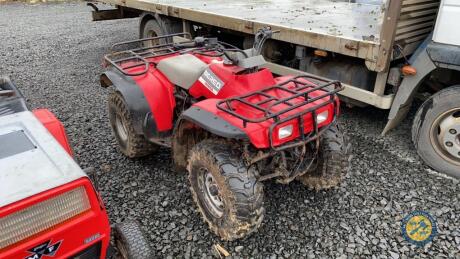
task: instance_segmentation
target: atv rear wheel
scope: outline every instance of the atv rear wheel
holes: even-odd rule
[[[314,171],[307,173],[297,178],[309,188],[317,191],[334,187],[340,184],[348,171],[350,156],[350,148],[346,137],[337,124],[334,124],[321,135],[320,145],[318,153],[318,157],[316,163],[316,167]]]
[[[153,152],[156,148],[156,146],[146,140],[144,136],[136,133],[132,124],[131,120],[131,116],[123,98],[119,92],[112,92],[109,96],[108,104],[109,114],[109,118],[112,129],[115,136],[119,145],[121,152],[128,157],[132,158],[145,156]]]
[[[148,243],[145,239],[143,234],[137,222],[133,221],[127,221],[115,225],[114,230],[114,242],[118,251],[118,256],[115,258],[126,259],[145,259],[154,258],[152,252]]]
[[[244,237],[257,230],[261,224],[264,216],[263,197],[263,185],[257,181],[255,169],[246,167],[238,154],[229,145],[222,141],[208,139],[201,142],[194,146],[189,155],[188,164],[189,179],[193,198],[201,214],[211,230],[213,232],[225,240],[233,240]]]

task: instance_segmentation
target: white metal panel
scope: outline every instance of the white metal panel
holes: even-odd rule
[[[22,130],[36,148],[9,156],[0,159],[0,207],[4,206],[42,192],[62,185],[86,176],[83,171],[47,130],[30,111],[22,112],[0,117],[0,135]],[[2,148],[2,143],[0,143],[0,148]]]
[[[455,45],[460,45],[460,31],[459,27],[460,25],[460,0],[442,0],[433,36],[433,41],[440,43]]]

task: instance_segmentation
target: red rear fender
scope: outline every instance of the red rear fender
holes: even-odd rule
[[[35,109],[37,110],[33,110],[33,112],[35,116],[45,127],[68,153],[71,157],[72,155],[72,150],[69,144],[65,130],[62,124],[56,117],[53,113],[46,109]]]

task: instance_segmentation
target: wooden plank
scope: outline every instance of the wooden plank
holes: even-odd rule
[[[381,46],[377,55],[378,59],[375,65],[374,71],[382,72],[386,72],[388,71],[391,58],[393,50],[393,45],[395,36],[396,28],[399,18],[402,0],[387,0],[389,1],[387,9],[385,16],[383,20],[382,29],[380,36],[381,40]],[[368,63],[365,64],[368,65]]]

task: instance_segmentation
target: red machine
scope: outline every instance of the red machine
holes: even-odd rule
[[[88,176],[75,162],[71,156],[72,152],[62,123],[48,110],[44,109],[29,111],[22,95],[7,77],[0,77],[0,258],[40,259],[53,258],[77,258],[81,259],[98,258],[108,258],[108,249],[110,241],[110,226],[106,210],[99,195]],[[131,221],[115,226],[115,234],[118,250],[131,251],[130,247],[141,244],[141,248],[130,254],[125,252],[124,258],[148,258],[150,251],[139,230]],[[136,256],[142,252],[148,257]]]
[[[159,145],[172,147],[174,163],[178,169],[187,168],[193,196],[204,218],[215,233],[228,240],[242,237],[258,228],[262,220],[264,211],[262,181],[274,178],[283,183],[298,179],[308,186],[317,190],[329,188],[338,184],[346,172],[349,156],[348,144],[336,121],[339,111],[339,100],[335,94],[343,88],[339,82],[332,82],[308,75],[298,76],[276,77],[267,69],[262,67],[266,61],[260,54],[264,43],[273,33],[268,27],[257,32],[253,49],[243,50],[213,38],[196,37],[192,40],[183,40],[184,36],[190,38],[189,34],[183,33],[119,43],[112,47],[113,53],[106,55],[105,59],[110,68],[101,77],[102,87],[114,86],[115,90],[109,95],[109,116],[112,128],[123,153],[129,157],[143,156],[151,153]],[[134,43],[141,46],[129,49]],[[181,42],[172,42],[180,36]]]

